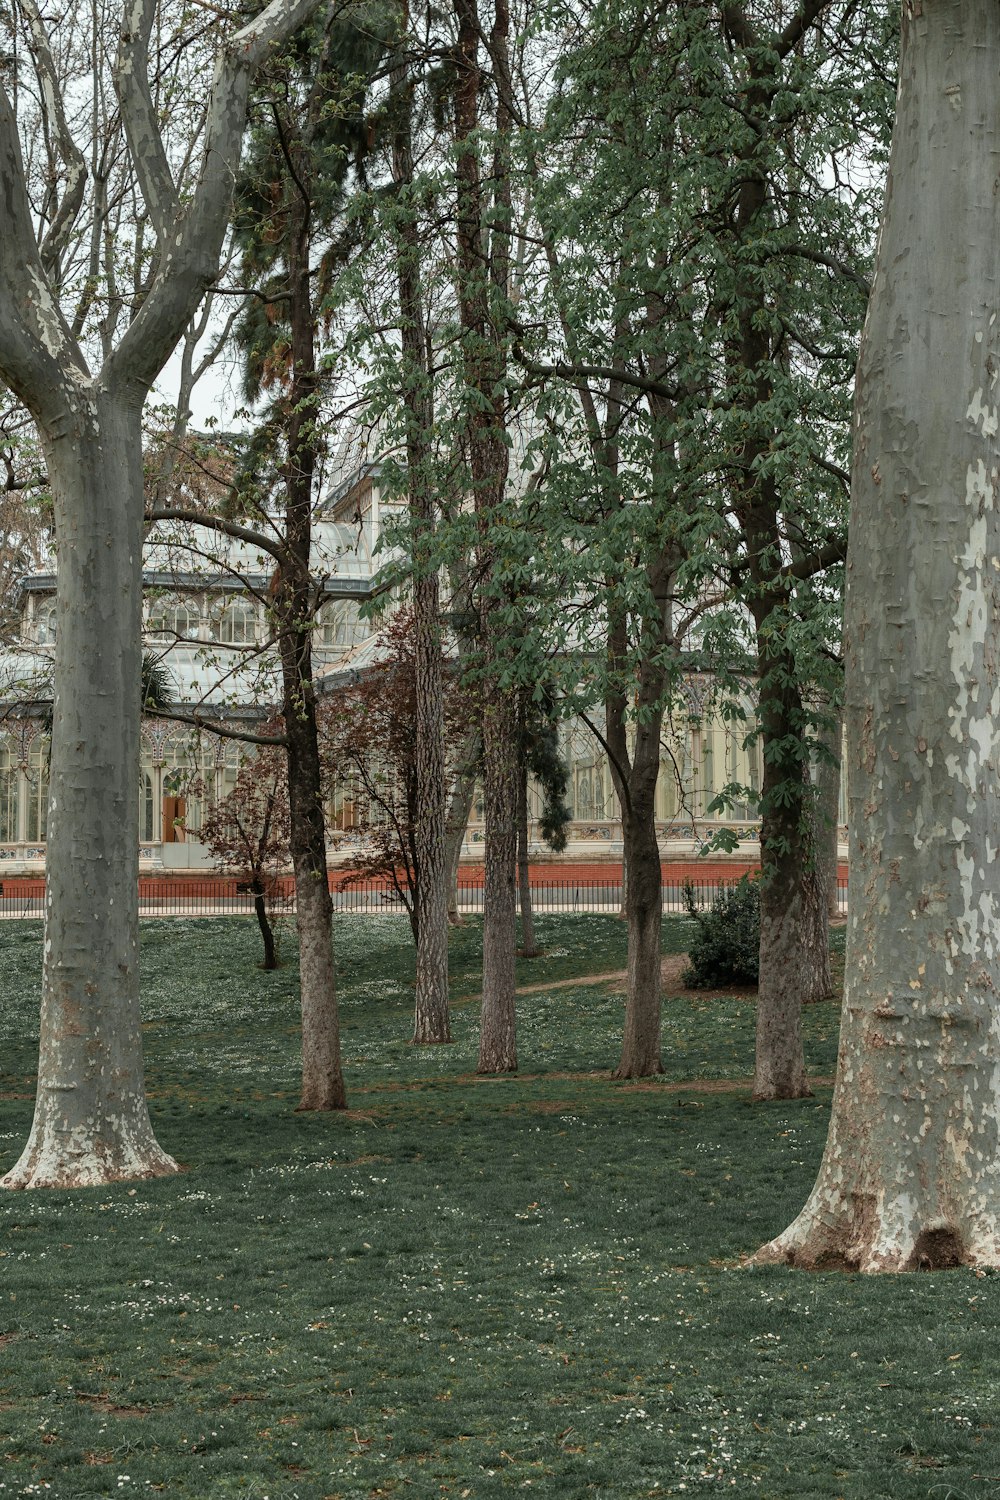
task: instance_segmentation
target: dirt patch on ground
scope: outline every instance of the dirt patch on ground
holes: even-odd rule
[[[647,1078],[621,1082],[620,1087],[623,1091],[656,1091],[668,1093],[695,1093],[718,1094],[734,1092],[751,1092],[753,1084],[753,1079],[698,1079],[668,1082],[660,1078]],[[832,1087],[834,1081],[833,1077],[815,1077],[808,1080],[810,1088]]]
[[[516,987],[516,994],[528,994],[567,988],[623,981],[626,976],[625,971],[613,971],[604,973],[579,976],[567,979],[545,981]]]
[[[554,1099],[542,1099],[519,1101],[507,1107],[507,1114],[525,1112],[547,1114],[561,1114],[572,1113],[574,1109],[578,1107],[578,1100]]]
[[[665,999],[710,999],[731,998],[755,1000],[757,996],[757,985],[742,986],[736,985],[710,990],[689,988],[682,983],[681,976],[689,965],[689,955],[684,953],[666,955],[661,962],[661,987]],[[564,979],[534,982],[516,987],[516,995],[530,995],[565,989],[602,985],[606,985],[612,993],[623,994],[627,991],[627,970],[616,970],[607,972],[586,974]],[[451,1008],[480,1003],[482,992],[472,992],[451,1000]]]
[[[712,999],[731,998],[755,1000],[757,996],[757,985],[744,986],[733,985],[716,989],[691,988],[684,985],[682,977],[690,962],[688,953],[665,955],[661,962],[661,987],[665,999]],[[617,981],[613,986],[614,992],[623,993],[627,990],[627,974],[623,972],[613,978]]]

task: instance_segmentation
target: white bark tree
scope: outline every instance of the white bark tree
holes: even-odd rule
[[[217,272],[227,226],[251,76],[270,48],[288,36],[314,8],[317,0],[276,0],[220,43],[201,134],[186,158],[196,164],[182,194],[172,171],[150,89],[148,58],[155,0],[134,0],[124,7],[114,78],[131,164],[156,241],[151,274],[120,338],[93,359],[61,301],[60,255],[85,204],[86,162],[70,133],[39,17],[31,10],[36,66],[63,163],[63,192],[39,235],[32,210],[15,112],[6,89],[0,86],[0,194],[5,218],[0,247],[0,377],[29,409],[37,425],[54,502],[59,568],[45,950],[37,1101],[29,1142],[3,1186],[80,1186],[177,1170],[152,1134],[143,1081],[138,984],[138,854],[134,815],[138,799],[143,495],[141,416],[143,402]]]
[[[1000,822],[998,649],[1000,645],[998,380],[1000,376],[1000,245],[996,230],[996,160],[1000,144],[1000,11],[992,0],[907,1],[903,7],[900,88],[878,262],[858,369],[847,598],[847,730],[850,840],[849,925],[841,1048],[829,1138],[816,1186],[794,1224],[756,1254],[758,1261],[874,1271],[1000,1264],[1000,965],[997,826]]]

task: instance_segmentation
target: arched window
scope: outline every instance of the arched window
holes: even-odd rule
[[[29,750],[26,772],[26,782],[27,802],[25,824],[26,839],[30,842],[42,842],[46,839],[49,775],[49,747],[47,739],[38,738],[33,741]]]
[[[256,638],[256,611],[253,605],[245,600],[236,599],[229,602],[216,616],[213,622],[213,637],[221,643],[232,645],[252,644]]]
[[[317,644],[326,651],[345,653],[364,640],[369,632],[368,627],[358,619],[358,604],[349,600],[327,602],[320,610],[318,619]]]
[[[144,842],[151,842],[154,834],[154,804],[152,778],[148,770],[140,767],[140,791],[139,798],[140,840]]]
[[[163,599],[154,603],[149,611],[148,632],[167,640],[185,640],[197,638],[200,624],[200,613],[194,604],[180,600]]]
[[[36,609],[35,620],[35,632],[37,643],[47,645],[55,645],[57,606],[53,603],[43,603]]]
[[[17,760],[9,744],[3,744],[0,748],[0,839],[4,842],[15,842],[18,836],[17,820],[18,780]]]

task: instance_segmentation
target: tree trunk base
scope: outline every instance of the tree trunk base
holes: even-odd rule
[[[416,1046],[431,1045],[447,1045],[453,1043],[447,1017],[431,1017],[420,1018],[417,1024],[412,1039],[412,1044]]]
[[[760,1086],[755,1086],[751,1097],[754,1102],[766,1102],[810,1098],[814,1097],[813,1091],[805,1078],[793,1077],[786,1079],[772,1079]]]
[[[333,1112],[347,1109],[347,1103],[346,1092],[342,1086],[338,1089],[329,1090],[322,1092],[304,1094],[296,1108],[295,1113],[318,1112]]]
[[[32,1136],[17,1163],[0,1181],[0,1187],[13,1190],[41,1188],[70,1189],[101,1186],[124,1181],[139,1181],[176,1174],[181,1170],[176,1161],[160,1148],[148,1128],[136,1130],[120,1129],[112,1140],[105,1142],[85,1138],[80,1130],[76,1144],[61,1130],[55,1133],[44,1128]]]
[[[658,1055],[657,1057],[643,1060],[628,1061],[622,1060],[617,1068],[609,1075],[614,1079],[627,1079],[662,1075],[665,1071]]]
[[[845,1201],[823,1218],[807,1208],[785,1232],[758,1250],[748,1263],[756,1265],[780,1264],[809,1271],[844,1271],[864,1274],[946,1270],[961,1267],[1000,1267],[1000,1220],[993,1214],[961,1226],[930,1217],[919,1228],[894,1226],[893,1214],[879,1214],[873,1199],[859,1210]]]

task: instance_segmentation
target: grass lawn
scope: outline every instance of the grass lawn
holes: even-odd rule
[[[519,1011],[520,1078],[476,1079],[478,925],[454,934],[455,1046],[420,1050],[410,1047],[412,955],[406,921],[390,916],[337,919],[349,1114],[297,1116],[295,967],[261,973],[250,920],[150,921],[142,926],[148,1080],[157,1136],[187,1169],[171,1180],[73,1193],[0,1194],[0,1496],[176,1496],[292,1500],[503,1496],[627,1497],[729,1493],[795,1500],[963,1500],[1000,1493],[998,1278],[961,1272],[877,1278],[738,1269],[739,1258],[784,1226],[806,1198],[823,1145],[830,1089],[797,1104],[753,1106],[746,1091],[705,1088],[710,1080],[750,1077],[754,1011],[750,1000],[666,999],[663,1080],[614,1083],[623,999],[606,983],[580,983],[522,996]],[[41,932],[38,923],[2,923],[0,1171],[14,1162],[30,1123]],[[624,931],[614,917],[541,917],[546,957],[520,967],[521,984],[606,973],[624,965]],[[807,1012],[808,1064],[816,1077],[833,1073],[838,1015],[826,1004]],[[665,948],[684,950],[685,923],[664,921]]]

